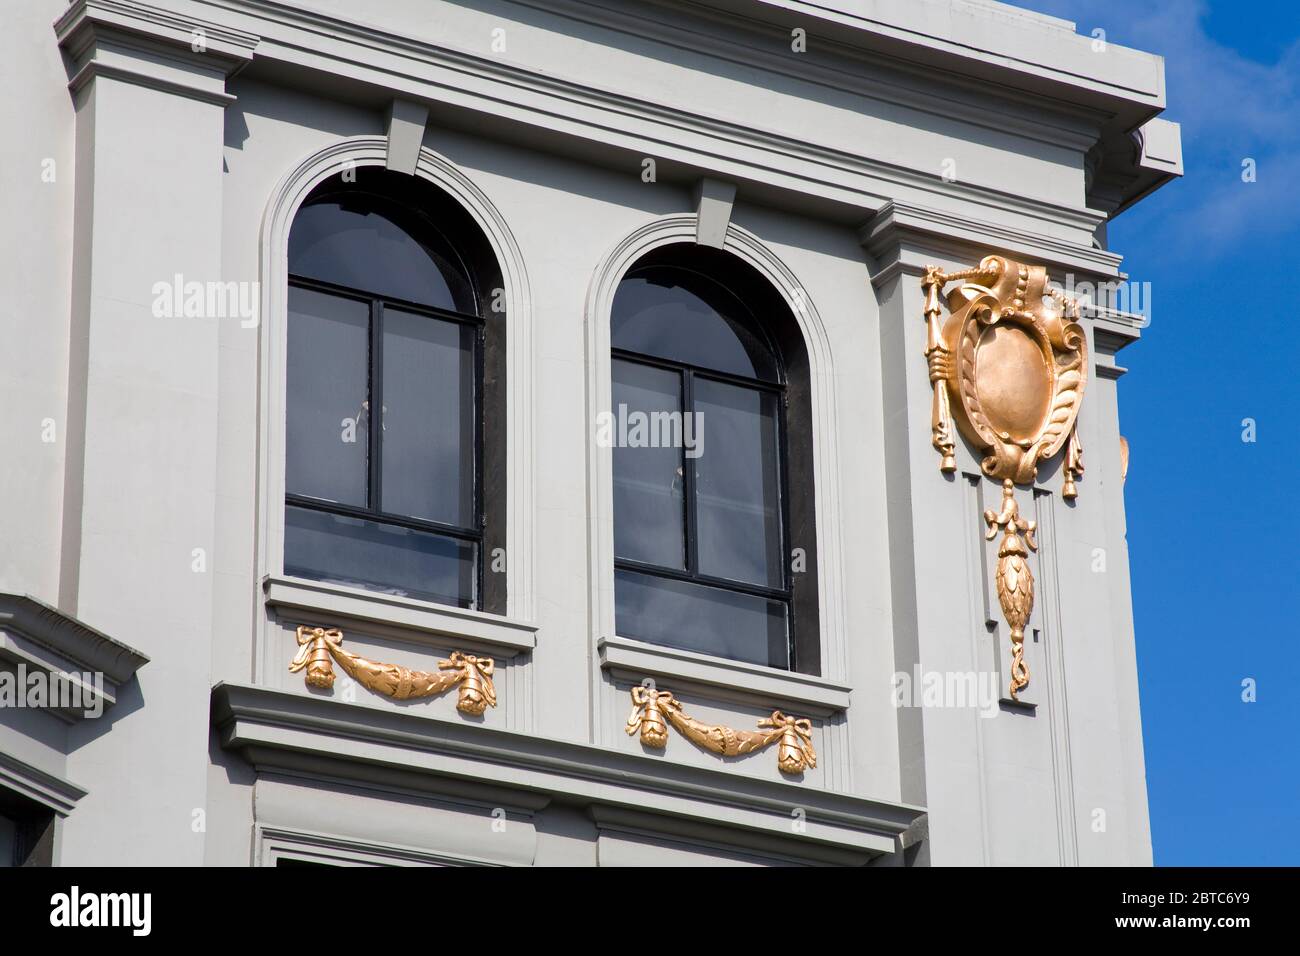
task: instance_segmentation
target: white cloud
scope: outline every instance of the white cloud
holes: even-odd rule
[[[1211,251],[1248,236],[1262,240],[1293,228],[1300,203],[1300,40],[1292,42],[1272,64],[1253,60],[1208,35],[1205,25],[1209,6],[1202,0],[1151,0],[1139,6],[1127,0],[1020,0],[1020,5],[1075,21],[1080,34],[1088,35],[1095,26],[1105,28],[1108,41],[1165,56],[1167,100],[1166,117],[1182,124],[1186,181],[1166,187],[1164,192],[1140,206],[1146,229],[1155,230],[1169,249]],[[1255,159],[1256,182],[1242,182],[1242,160]]]

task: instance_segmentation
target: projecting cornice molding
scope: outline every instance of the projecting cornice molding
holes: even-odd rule
[[[1068,272],[1091,276],[1118,276],[1122,257],[1112,252],[1069,242],[1047,234],[1016,229],[992,222],[972,219],[941,210],[896,200],[885,204],[860,230],[859,238],[868,253],[877,263],[872,275],[874,285],[880,286],[901,272],[923,276],[927,263],[937,256],[954,258],[978,258],[990,249],[995,249]]]
[[[283,71],[314,73],[367,95],[383,89],[394,97],[430,104],[432,121],[452,126],[454,116],[471,117],[475,132],[517,140],[523,134],[536,143],[589,160],[593,149],[622,151],[631,156],[650,157],[692,180],[705,176],[734,183],[746,200],[792,204],[807,209],[809,199],[831,204],[845,220],[872,215],[891,198],[955,208],[972,218],[1012,223],[1031,232],[1063,227],[1089,238],[1106,215],[1044,197],[1018,196],[972,182],[945,182],[936,170],[911,168],[867,156],[853,144],[818,142],[785,133],[785,127],[760,112],[751,122],[707,113],[690,102],[667,105],[654,89],[606,88],[552,70],[530,69],[514,58],[490,56],[266,0],[176,0],[175,7],[193,17],[220,20],[232,34],[260,38],[253,72],[275,78]],[[700,21],[662,20],[663,12],[549,1],[546,10],[646,40],[822,86],[832,97],[859,96],[987,129],[1082,152],[1095,140],[1095,118],[1051,117],[1050,103],[1003,103],[997,90],[942,86],[928,73],[888,75],[893,66],[877,57],[836,65],[792,59],[771,46],[771,36],[755,41],[747,16],[728,17],[725,30],[702,27]]]
[[[25,796],[43,805],[61,816],[67,816],[89,791],[68,780],[35,767],[8,754],[0,751],[0,784]]]
[[[222,106],[230,105],[235,99],[225,92],[225,81],[250,62],[259,39],[255,35],[132,0],[78,0],[54,23],[56,37],[72,63],[69,90],[75,95],[96,77],[107,77]]]
[[[249,62],[259,41],[256,35],[133,0],[76,0],[56,22],[54,28],[60,44],[73,56],[78,56],[95,38],[109,35],[132,36],[144,40],[150,40],[179,52],[187,50],[199,56],[209,57],[216,62],[226,61],[233,66]],[[199,36],[203,39],[203,50],[193,49]]]
[[[914,827],[926,814],[923,808],[751,777],[720,769],[702,768],[582,744],[367,707],[261,687],[221,683],[212,688],[212,721],[224,748],[239,751],[260,770],[287,770],[444,793],[451,787],[463,794],[538,809],[555,799],[586,808],[592,816],[617,808],[640,810],[662,835],[705,824],[735,833],[737,840],[762,840],[788,854],[833,862],[862,862],[910,844]],[[792,835],[791,811],[803,810],[804,831]]]
[[[31,672],[39,671],[53,677],[63,676],[79,684],[83,694],[101,696],[104,705],[110,706],[116,702],[119,691],[149,659],[142,653],[29,596],[0,592],[0,659],[15,665],[22,664]],[[85,674],[103,674],[102,691],[82,679]],[[71,720],[83,716],[83,711],[56,710],[59,715]],[[83,698],[90,706],[94,698]]]

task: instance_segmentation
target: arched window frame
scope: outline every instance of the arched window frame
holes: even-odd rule
[[[338,140],[311,154],[285,175],[272,192],[263,220],[260,244],[258,474],[256,574],[266,605],[299,616],[325,608],[336,617],[361,618],[415,639],[432,631],[463,635],[504,656],[530,650],[536,645],[534,521],[535,505],[531,292],[520,249],[502,216],[482,191],[446,158],[422,146],[415,173],[461,205],[485,236],[502,275],[498,299],[504,307],[506,328],[506,387],[495,411],[506,419],[505,554],[508,583],[504,615],[391,597],[358,589],[304,586],[284,575],[285,415],[289,234],[297,212],[319,183],[349,169],[386,166],[388,143],[383,136],[360,136]],[[260,615],[255,672],[280,671],[284,649],[273,613]]]
[[[793,315],[806,352],[808,369],[807,393],[811,446],[810,474],[815,487],[815,525],[816,539],[819,675],[796,674],[700,655],[689,655],[639,642],[633,648],[616,633],[614,571],[612,450],[593,439],[589,462],[590,574],[595,586],[591,639],[600,669],[615,677],[637,673],[696,683],[731,686],[744,697],[752,690],[757,700],[765,688],[782,687],[790,699],[833,711],[842,709],[847,699],[847,652],[842,594],[843,560],[833,363],[826,329],[812,297],[785,263],[750,232],[732,222],[722,248],[752,268],[776,290]],[[655,218],[622,239],[599,265],[589,287],[585,312],[587,326],[588,428],[593,437],[612,405],[611,315],[614,295],[627,270],[649,253],[664,246],[697,242],[697,218],[690,213]]]
[[[667,581],[779,604],[784,607],[786,630],[779,669],[819,671],[818,643],[810,639],[800,615],[808,615],[815,622],[817,611],[815,596],[798,589],[789,558],[792,532],[787,361],[771,327],[755,314],[756,294],[774,311],[783,307],[762,282],[739,282],[745,268],[736,258],[697,246],[677,245],[662,247],[634,263],[618,286],[649,271],[671,274],[693,289],[712,287],[736,307],[730,316],[752,336],[752,346],[773,363],[767,377],[757,371],[749,375],[694,363],[682,354],[670,355],[620,347],[611,327],[611,358],[680,375],[682,411],[686,415],[699,415],[697,395],[700,381],[767,395],[775,400],[776,458],[776,508],[777,558],[781,567],[779,583],[751,581],[710,573],[702,567],[699,459],[684,454],[681,461],[685,557],[683,569],[675,569],[615,553],[615,572]],[[810,476],[802,476],[809,485]]]
[[[484,466],[503,456],[496,422],[490,428],[484,421],[484,384],[488,364],[485,315],[489,300],[482,283],[494,277],[496,264],[470,252],[471,236],[451,235],[434,222],[430,210],[421,206],[421,200],[450,204],[450,198],[413,191],[405,205],[397,190],[410,187],[401,176],[381,182],[368,182],[373,166],[349,183],[336,176],[323,182],[299,209],[294,221],[310,206],[338,201],[382,215],[398,211],[402,222],[393,222],[415,243],[433,242],[445,253],[452,271],[462,277],[469,291],[468,301],[450,308],[398,297],[390,291],[295,273],[292,258],[289,264],[289,287],[366,305],[370,329],[367,358],[367,406],[371,411],[363,423],[367,436],[367,501],[355,503],[331,502],[286,490],[286,507],[362,521],[471,544],[475,548],[474,575],[470,607],[481,610],[502,610],[506,582],[498,575],[484,574],[484,552],[501,537],[489,533],[489,522],[504,524],[504,516],[491,514],[501,503],[487,500]],[[389,310],[452,324],[473,331],[472,372],[468,398],[473,425],[472,453],[462,466],[471,469],[469,515],[455,524],[409,515],[384,503],[384,414],[374,411],[386,389],[384,337]],[[492,449],[486,446],[489,431],[494,440]]]

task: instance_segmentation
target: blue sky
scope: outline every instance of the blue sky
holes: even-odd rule
[[[1293,296],[1300,273],[1300,3],[1195,0],[1017,0],[1021,6],[1073,20],[1082,35],[1102,27],[1108,41],[1165,56],[1168,106],[1163,116],[1182,125],[1185,174],[1115,220],[1108,239],[1133,280],[1151,282],[1151,324],[1119,360],[1131,372],[1120,381],[1122,430],[1133,448],[1126,495],[1148,787],[1155,860],[1158,865],[1300,865],[1300,520],[1299,343]],[[1245,157],[1256,160],[1256,182],[1241,181]],[[1257,701],[1242,702],[1242,681],[1255,679]],[[1243,419],[1255,420],[1256,441],[1243,442]]]

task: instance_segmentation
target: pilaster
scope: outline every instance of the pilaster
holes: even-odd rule
[[[65,477],[60,609],[128,641],[157,662],[126,695],[112,733],[92,721],[73,729],[69,775],[100,781],[67,824],[68,864],[137,863],[197,864],[202,861],[208,703],[217,432],[218,324],[230,320],[205,292],[221,285],[222,153],[226,78],[250,59],[256,39],[131,1],[81,0],[54,27],[67,60],[76,113],[76,186],[68,423],[69,458]]]

